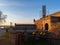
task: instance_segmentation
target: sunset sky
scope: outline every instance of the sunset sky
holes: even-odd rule
[[[0,0],[0,9],[3,13],[3,14],[7,15],[6,25],[7,24],[8,26],[9,22],[18,23],[33,23],[33,19],[38,19],[42,17],[42,10],[41,12],[42,8],[41,10],[42,5],[46,5],[47,9],[47,14],[53,13],[59,11],[60,9],[60,0]]]

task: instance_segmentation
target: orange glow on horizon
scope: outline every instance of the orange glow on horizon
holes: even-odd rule
[[[7,22],[0,24],[3,25],[10,26],[11,24],[10,23],[12,22],[13,27],[15,24],[15,23],[20,24],[33,24],[33,22],[27,21],[28,22],[24,21],[6,21]]]

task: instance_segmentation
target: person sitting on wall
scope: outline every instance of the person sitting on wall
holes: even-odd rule
[[[6,32],[8,32],[8,29],[6,29]]]

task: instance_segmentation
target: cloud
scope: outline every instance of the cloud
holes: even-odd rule
[[[14,3],[0,3],[0,6],[24,6],[24,4]]]
[[[16,1],[12,2],[14,1],[7,2],[9,1],[4,1],[6,2],[0,2],[0,6],[17,6],[28,7],[34,6],[38,6],[39,3],[31,2],[26,2]]]
[[[0,3],[0,6],[4,6],[4,4]]]

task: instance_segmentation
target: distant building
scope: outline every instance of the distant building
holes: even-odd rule
[[[34,24],[15,24],[15,29],[18,30],[35,30],[36,29],[36,25]]]
[[[41,18],[37,20],[34,20],[35,25],[36,23],[37,28],[35,29],[40,30],[49,30],[47,31],[56,30],[60,30],[60,11],[55,13],[54,13],[47,16]]]

